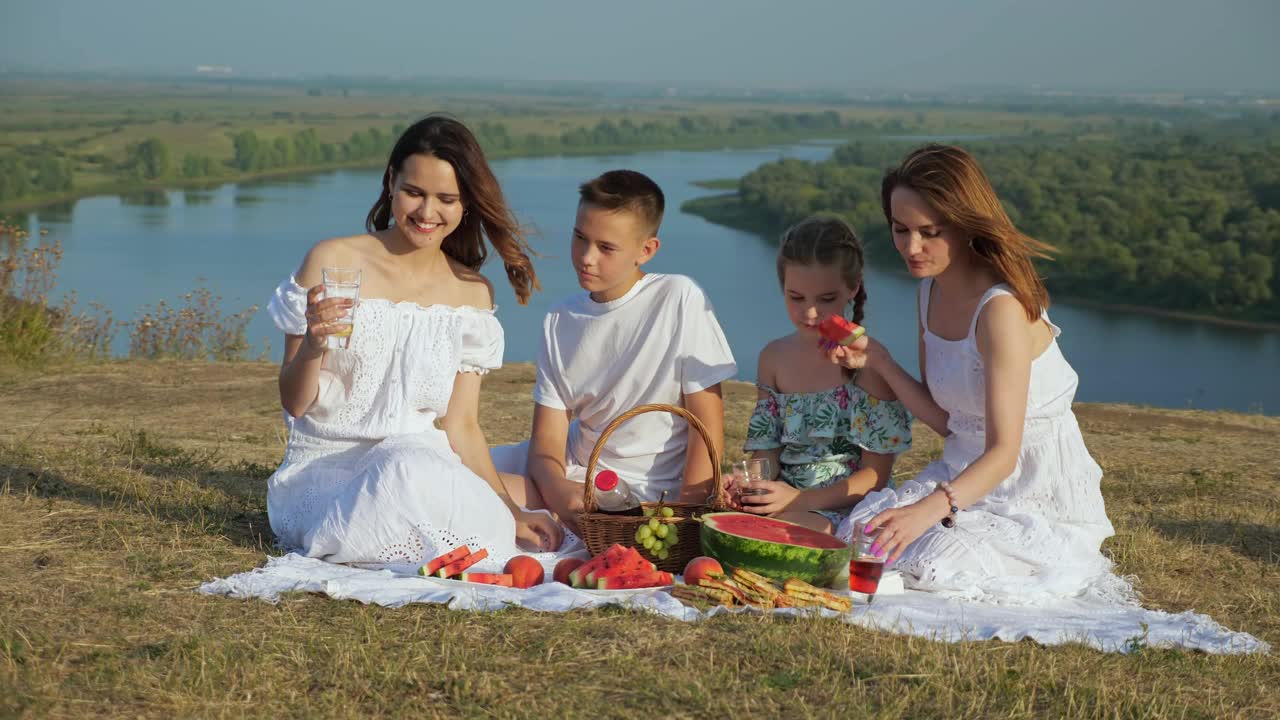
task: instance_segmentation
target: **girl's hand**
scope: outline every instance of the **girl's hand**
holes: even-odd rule
[[[872,518],[865,527],[866,532],[871,533],[875,532],[877,536],[869,551],[878,557],[886,557],[886,563],[891,563],[897,560],[909,545],[917,539],[931,526],[939,522],[947,513],[949,506],[943,506],[941,514],[936,506],[934,493],[913,504],[902,507],[885,510]]]
[[[803,510],[799,501],[803,492],[784,481],[753,481],[750,486],[754,494],[742,495],[740,499],[744,511],[755,514],[770,515],[786,510]]]
[[[515,515],[516,525],[516,543],[523,549],[533,552],[549,552],[558,549],[562,543],[564,536],[563,527],[545,512],[517,511]]]
[[[324,289],[322,284],[313,287],[308,291],[306,316],[308,324],[305,341],[312,350],[323,353],[327,348],[327,336],[336,333],[340,327],[332,322],[348,315],[355,303],[351,298],[331,298],[321,299]]]

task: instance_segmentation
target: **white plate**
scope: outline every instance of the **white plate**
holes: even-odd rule
[[[580,591],[594,595],[606,597],[613,597],[633,595],[654,591],[666,591],[672,589],[675,585],[665,585],[663,586],[657,586],[637,588],[605,590],[581,588],[574,588]]]
[[[433,576],[425,577],[419,575],[418,577],[431,580],[433,582],[447,586],[456,586],[480,588],[498,588],[519,590],[523,589],[512,586],[499,585],[488,583],[477,583],[451,578],[446,579]]]
[[[542,585],[551,584],[561,585],[565,588],[603,597],[622,597],[657,590],[670,590],[674,585],[608,590],[577,588],[550,580],[526,589],[532,590]],[[510,587],[485,583],[477,583],[459,580],[454,578],[444,579],[433,576],[428,578],[418,575],[417,577],[430,580],[444,587],[501,588],[512,590],[523,590],[527,588]]]

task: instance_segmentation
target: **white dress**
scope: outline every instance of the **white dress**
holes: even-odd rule
[[[908,587],[989,602],[1045,605],[1063,597],[1091,595],[1117,602],[1132,602],[1135,595],[1127,582],[1111,574],[1111,562],[1100,553],[1101,543],[1115,532],[1106,515],[1100,487],[1101,469],[1088,453],[1071,407],[1079,379],[1057,346],[1061,329],[1049,322],[1055,337],[1046,350],[1033,361],[1021,450],[1013,473],[982,499],[959,513],[953,528],[934,525],[908,547],[896,563]],[[936,403],[950,414],[942,458],[926,467],[916,478],[895,488],[871,493],[858,504],[837,532],[848,541],[855,522],[869,520],[882,510],[914,503],[932,492],[940,481],[953,479],[985,451],[985,366],[974,335],[980,311],[994,296],[1011,294],[1003,284],[989,289],[980,300],[965,338],[951,342],[929,332],[927,321],[931,279],[921,282],[919,305],[924,334],[928,386]]]
[[[290,431],[283,463],[268,481],[268,513],[272,529],[283,548],[328,561],[413,571],[421,564],[462,544],[488,550],[489,560],[476,565],[476,571],[500,569],[512,555],[524,554],[515,544],[515,519],[491,487],[462,463],[435,421],[446,412],[458,372],[485,373],[500,366],[504,347],[503,330],[492,310],[362,298],[355,311],[354,330],[347,350],[328,352],[323,359],[318,400],[301,418],[285,418]],[[286,334],[301,335],[306,331],[306,291],[291,277],[279,286],[267,306],[271,319]],[[557,557],[552,552],[533,555],[549,567]]]

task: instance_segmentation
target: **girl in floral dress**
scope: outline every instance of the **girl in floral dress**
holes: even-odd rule
[[[859,239],[849,225],[835,217],[816,217],[803,221],[785,232],[776,262],[789,317],[797,331],[769,343],[760,354],[758,364],[759,399],[749,423],[745,448],[756,457],[770,458],[774,479],[752,485],[754,493],[740,498],[744,511],[778,517],[830,533],[839,524],[845,513],[867,493],[888,486],[895,456],[910,448],[910,417],[884,380],[871,370],[852,371],[832,363],[820,344],[819,323],[837,313],[856,323],[862,320],[866,294],[862,285],[863,253]]]

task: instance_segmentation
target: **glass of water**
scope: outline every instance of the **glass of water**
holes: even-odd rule
[[[322,279],[325,299],[334,298],[347,298],[358,303],[361,277],[361,270],[357,268],[326,267],[322,269]],[[332,349],[346,349],[349,345],[350,337],[353,330],[354,316],[354,305],[344,316],[332,322],[337,326],[337,331],[327,336],[327,348]]]

